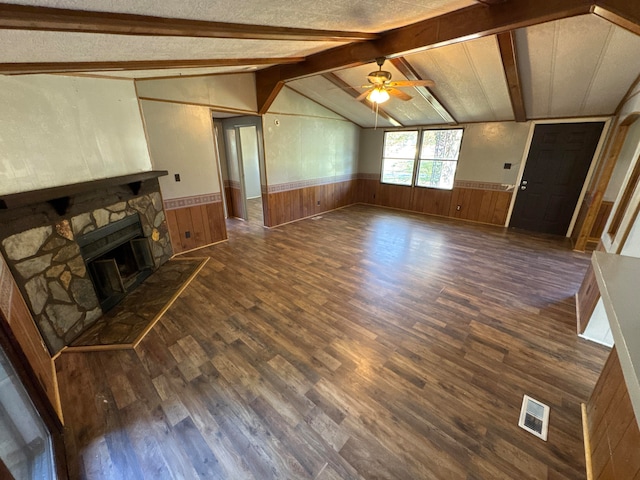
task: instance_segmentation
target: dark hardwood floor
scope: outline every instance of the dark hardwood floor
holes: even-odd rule
[[[588,398],[609,351],[577,337],[574,298],[589,261],[588,255],[573,253],[563,239],[509,232],[504,229],[357,205],[271,230],[238,221],[230,222],[229,241],[195,252],[195,256],[211,255],[209,262],[135,351],[64,354],[57,360],[72,478],[174,479],[585,479],[580,404]],[[548,443],[538,439],[516,426],[523,393],[551,405]]]

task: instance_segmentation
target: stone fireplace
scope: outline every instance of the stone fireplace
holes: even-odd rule
[[[47,201],[12,209],[0,209],[0,248],[26,301],[51,353],[55,354],[70,342],[171,257],[172,251],[157,177],[143,182],[135,190],[124,185],[110,186],[75,195],[65,201],[64,213],[56,204]]]

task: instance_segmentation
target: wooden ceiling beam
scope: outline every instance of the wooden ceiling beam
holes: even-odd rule
[[[515,33],[512,29],[511,31],[499,33],[497,38],[502,62],[514,116],[516,122],[524,122],[527,120],[525,107],[517,60],[517,50],[515,40]]]
[[[458,123],[451,113],[446,108],[442,103],[429,88],[422,86],[416,86],[415,89],[433,108],[441,117],[445,123],[454,124]],[[414,81],[424,80],[405,57],[399,57],[397,58],[391,59],[391,63],[409,80]]]
[[[85,62],[51,62],[29,63],[0,63],[0,74],[11,75],[46,73],[96,72],[103,71],[121,71],[189,68],[224,67],[271,65],[301,62],[304,57],[288,57],[286,58],[257,58],[235,59],[205,59],[173,60],[125,61]]]
[[[640,3],[636,0],[596,0],[596,4],[594,8],[593,13],[637,35],[640,35]]]
[[[495,34],[572,16],[591,13],[595,0],[557,0],[551,1],[529,0],[514,1],[495,4],[489,8],[485,5],[478,4],[443,15],[382,33],[378,39],[344,45],[309,56],[303,63],[279,67],[277,74],[267,69],[258,72],[256,76],[258,90],[263,92],[258,99],[258,107],[261,112],[268,110],[269,104],[267,100],[274,96],[264,93],[277,88],[278,83],[298,78],[327,72],[341,68],[351,67],[371,62],[378,56],[390,57],[401,56],[409,53],[447,45],[487,35]],[[600,0],[622,3],[626,0]]]
[[[503,3],[507,1],[508,0],[474,0],[477,2],[486,6],[491,6],[497,4]]]
[[[281,27],[218,22],[105,12],[51,8],[47,7],[17,5],[0,3],[0,28],[7,29],[111,34],[124,35],[163,36],[277,40],[350,42],[376,39],[378,34],[370,33]]]
[[[354,98],[356,98],[363,92],[358,92],[351,86],[334,73],[324,73],[322,76],[329,81],[347,93]],[[403,125],[397,120],[386,112],[383,108],[378,105],[377,108],[377,114],[389,122],[396,127],[403,127]],[[362,103],[374,110],[376,109],[376,105],[367,99],[365,99]]]

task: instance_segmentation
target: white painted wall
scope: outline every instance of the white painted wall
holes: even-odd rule
[[[245,189],[245,194],[247,199],[261,197],[261,189],[259,163],[259,158],[257,130],[255,126],[245,126],[239,128],[241,150],[244,173]]]
[[[358,172],[359,133],[361,129],[349,121],[285,87],[280,93],[263,119],[266,168],[269,185],[354,174]]]
[[[632,225],[630,230],[629,235],[621,252],[622,255],[637,257],[640,257],[640,216],[636,216],[636,218]]]
[[[456,175],[457,180],[507,184],[512,185],[516,183],[519,170],[525,149],[530,127],[530,122],[521,123],[511,122],[492,122],[463,125],[464,131]],[[360,145],[359,172],[363,173],[380,174],[384,134],[384,129],[366,129],[361,132]],[[512,163],[510,171],[504,169],[504,163]]]
[[[530,128],[530,122],[517,123],[513,122],[490,122],[465,125],[456,175],[456,180],[497,183],[513,185],[516,183]],[[505,171],[503,163],[512,163],[511,169]]]
[[[220,192],[220,188],[213,136],[213,121],[208,107],[204,107],[146,100],[141,100],[154,169],[164,169],[169,171],[169,175],[159,179],[164,200]],[[181,181],[177,182],[173,179],[176,173],[180,174]]]
[[[133,81],[44,75],[26,76],[0,76],[0,195],[45,188],[151,170],[151,163]]]
[[[251,73],[178,78],[154,80],[138,80],[136,84],[140,98],[150,98],[205,105],[251,113],[257,112],[257,106],[255,82],[255,74]]]
[[[362,129],[360,134],[359,159],[358,173],[375,174],[380,175],[381,169],[382,154],[384,142],[384,131],[381,129]]]

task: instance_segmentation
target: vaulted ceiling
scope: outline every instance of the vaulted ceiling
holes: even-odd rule
[[[397,0],[393,2],[373,2],[362,0],[285,0],[229,2],[225,0],[133,0],[121,3],[115,0],[20,0],[0,5],[0,74],[85,73],[132,78],[144,78],[256,71],[258,104],[264,113],[280,90],[286,86],[362,126],[402,126],[608,115],[612,115],[640,75],[640,5],[626,0]],[[377,117],[370,106],[355,99],[365,82],[368,71],[376,70],[375,57],[388,57],[384,67],[397,80],[431,79],[435,86],[402,89],[413,98],[405,102],[395,97],[382,105]]]

